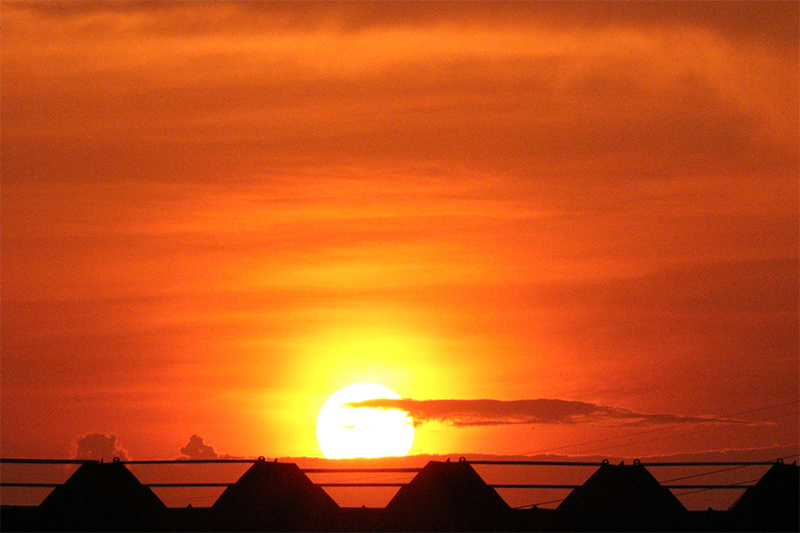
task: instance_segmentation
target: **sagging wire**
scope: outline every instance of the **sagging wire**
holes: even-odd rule
[[[638,436],[648,434],[660,432],[681,427],[677,423],[669,426],[645,430],[624,435],[610,437],[555,447],[548,448],[524,453],[521,455],[532,455],[584,446]],[[723,420],[729,418],[762,411],[784,407],[800,403],[800,399],[799,400],[765,406],[758,408],[725,415],[718,417],[708,419],[709,423],[715,420]],[[707,426],[690,433],[683,433],[676,435],[669,436],[663,438],[672,438],[676,436],[682,436],[713,429]],[[790,413],[786,413],[775,417],[767,418],[766,420],[786,416]],[[611,449],[621,447],[629,444],[623,444],[604,449]],[[643,442],[649,442],[662,439],[652,439]],[[702,424],[706,422],[694,422],[693,424]],[[593,453],[591,451],[583,453]]]

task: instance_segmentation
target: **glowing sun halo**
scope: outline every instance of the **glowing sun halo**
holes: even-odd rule
[[[317,421],[317,438],[323,454],[328,458],[406,456],[414,440],[414,429],[411,418],[403,411],[395,409],[362,408],[344,407],[348,403],[380,398],[397,399],[401,397],[388,388],[380,385],[367,383],[356,383],[343,388],[331,396],[320,410]]]

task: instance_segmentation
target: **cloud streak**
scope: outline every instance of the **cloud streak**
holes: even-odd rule
[[[364,401],[348,403],[347,407],[362,408],[397,409],[405,411],[413,418],[415,425],[427,422],[437,421],[459,427],[474,426],[487,426],[517,424],[560,424],[605,423],[640,426],[707,423],[742,424],[749,424],[749,422],[727,418],[686,416],[670,414],[649,414],[636,412],[625,408],[600,405],[585,402],[554,399],[529,399],[508,401],[488,399],[459,400],[455,399],[419,400],[407,399],[373,399]]]

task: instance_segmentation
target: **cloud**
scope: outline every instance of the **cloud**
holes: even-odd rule
[[[180,459],[197,460],[230,459],[235,458],[227,454],[219,454],[215,452],[212,446],[206,445],[203,441],[204,438],[195,434],[191,436],[188,444],[180,449],[182,456]]]
[[[203,443],[203,438],[195,434],[191,436],[188,444],[180,449],[182,455],[190,459],[216,459],[219,457],[212,447]]]
[[[131,460],[129,452],[120,445],[115,434],[106,435],[99,433],[92,433],[77,436],[73,444],[75,451],[73,455],[77,459],[98,460],[111,461],[115,458],[122,460]]]
[[[584,402],[553,399],[531,399],[507,401],[487,399],[461,400],[451,399],[425,400],[401,399],[374,399],[358,402],[347,403],[348,407],[361,407],[385,409],[397,409],[405,411],[413,418],[415,425],[432,421],[447,423],[456,426],[484,426],[514,424],[567,424],[590,423],[618,423],[624,425],[655,425],[709,423],[744,424],[749,422],[725,418],[685,416],[669,414],[645,414],[622,408],[599,405]]]

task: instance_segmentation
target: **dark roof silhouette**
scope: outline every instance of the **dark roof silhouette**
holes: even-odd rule
[[[481,530],[498,527],[507,516],[509,509],[507,504],[492,487],[488,486],[467,461],[463,460],[456,462],[441,462],[431,461],[406,485],[402,486],[396,495],[387,505],[385,511],[386,529],[409,530],[427,530],[452,531]]]
[[[636,460],[633,465],[611,465],[606,462],[580,487],[573,490],[556,509],[569,528],[581,530],[680,530],[688,514],[685,508],[669,490],[661,486],[657,480]]]
[[[223,493],[212,508],[167,508],[148,487],[142,485],[122,463],[88,463],[81,466],[63,485],[59,486],[37,507],[0,506],[0,530],[16,531],[299,531],[612,531],[800,531],[800,467],[777,462],[754,486],[748,489],[729,511],[687,511],[670,491],[661,486],[637,460],[633,465],[610,465],[607,461],[580,487],[574,490],[557,509],[510,509],[492,487],[486,485],[468,462],[429,462],[410,483],[402,487],[385,509],[341,509],[293,463],[268,463],[261,459]]]
[[[151,520],[157,520],[162,517],[166,507],[150,488],[143,485],[122,463],[116,460],[110,463],[83,463],[64,484],[55,488],[39,506],[43,516],[55,529],[74,530],[112,530],[145,529]]]
[[[329,528],[339,508],[335,501],[321,488],[317,486],[293,463],[268,462],[260,458],[251,468],[246,471],[236,483],[227,488],[213,505],[214,514],[219,522],[220,529],[233,530],[317,530]]]
[[[747,489],[731,508],[729,517],[731,529],[738,530],[800,531],[800,467],[796,463],[789,465],[779,461],[768,470],[755,485]]]

